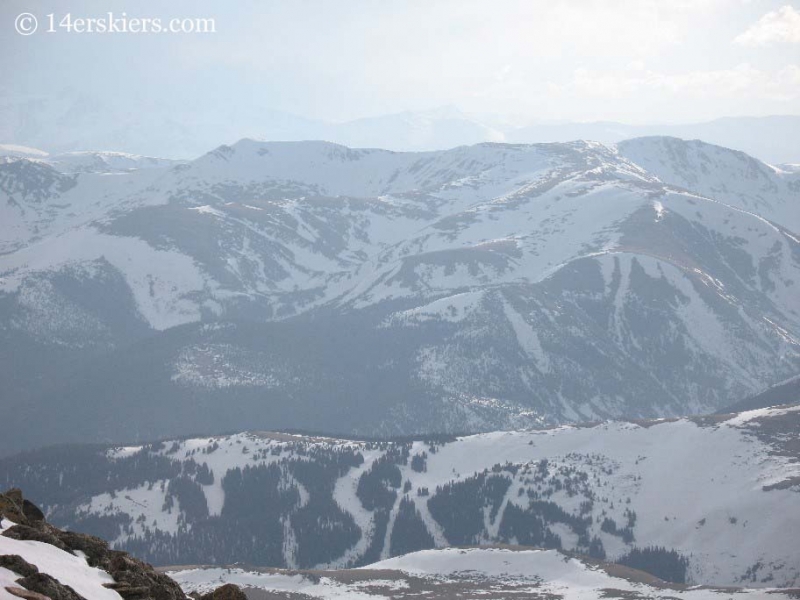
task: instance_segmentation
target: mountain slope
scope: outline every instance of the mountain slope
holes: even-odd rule
[[[322,142],[268,143],[243,140],[183,165],[137,159],[135,168],[98,158],[87,172],[65,174],[43,160],[7,159],[0,167],[3,257],[0,266],[0,338],[6,351],[3,401],[19,408],[11,413],[17,434],[0,441],[0,453],[33,446],[39,441],[124,440],[248,427],[326,427],[329,431],[396,434],[429,431],[480,431],[512,426],[625,416],[650,417],[714,411],[799,371],[800,315],[795,287],[800,279],[800,243],[792,230],[791,179],[737,152],[673,140],[635,140],[617,150],[589,142],[525,146],[488,144],[424,154],[352,149]],[[48,429],[26,415],[36,410],[59,414],[59,427]],[[310,351],[285,341],[302,338]],[[192,411],[194,401],[208,410]]]
[[[8,485],[24,485],[56,524],[97,534],[155,564],[246,564],[307,568],[358,566],[425,548],[498,542],[558,548],[618,561],[634,548],[660,547],[686,557],[688,581],[717,585],[796,586],[800,576],[796,542],[799,465],[795,441],[800,413],[798,406],[692,419],[603,423],[595,425],[387,442],[363,442],[277,433],[256,433],[169,441],[138,447],[58,447],[0,460],[0,480]]]
[[[312,598],[351,597],[365,598],[444,597],[481,598],[512,595],[517,598],[563,597],[568,598],[628,598],[644,594],[649,598],[702,600],[716,597],[724,590],[688,588],[683,585],[670,584],[637,570],[560,552],[513,547],[428,550],[389,559],[361,569],[330,571],[285,571],[273,569],[211,568],[194,567],[168,571],[168,577],[123,552],[111,550],[102,539],[53,527],[43,520],[41,512],[15,489],[0,495],[0,598],[36,600],[137,600],[148,597],[163,600],[185,600],[187,594],[205,600],[283,598]],[[734,591],[744,597],[792,598],[797,590],[739,588]]]
[[[627,140],[617,144],[622,155],[635,162],[665,183],[687,189],[732,206],[761,216],[785,227],[796,234],[800,228],[800,174],[767,165],[745,154],[696,140],[687,142],[676,138],[652,137]]]
[[[561,142],[577,139],[591,139],[607,144],[614,144],[631,138],[644,137],[671,137],[686,140],[702,140],[709,143],[738,150],[773,164],[785,162],[797,162],[800,151],[795,140],[800,133],[800,115],[775,115],[762,117],[732,117],[691,124],[657,125],[630,125],[612,122],[564,123],[543,123],[504,130],[507,142],[527,143],[544,142]]]
[[[732,412],[762,408],[787,404],[794,404],[800,400],[800,376],[796,376],[779,383],[764,390],[760,393],[736,403],[727,408],[727,412]]]

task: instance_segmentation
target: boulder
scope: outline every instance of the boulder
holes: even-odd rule
[[[57,535],[47,528],[36,528],[25,525],[17,525],[13,526],[2,533],[3,536],[13,539],[27,541],[36,541],[46,543],[57,547],[62,550],[69,551],[69,548],[61,541]]]
[[[58,540],[73,552],[79,551],[85,554],[88,562],[91,566],[106,569],[110,551],[108,542],[100,538],[85,534],[69,531],[58,531]]]
[[[150,588],[148,586],[132,587],[123,583],[112,583],[110,584],[104,584],[104,587],[115,591],[125,600],[137,600],[149,597]]]
[[[222,586],[209,593],[202,596],[200,600],[247,600],[247,597],[241,589],[237,585],[228,583]]]
[[[23,577],[35,574],[39,572],[37,567],[27,562],[20,555],[0,555],[0,567],[6,568]]]
[[[45,515],[35,504],[25,498],[22,503],[22,512],[32,526],[34,523],[45,522]]]
[[[22,588],[9,586],[4,589],[14,596],[21,598],[25,600],[51,600],[50,598],[44,595]]]
[[[21,507],[23,503],[23,495],[21,489],[17,488],[11,488],[4,493],[4,495],[18,506]]]
[[[14,488],[0,495],[0,519],[5,518],[17,524],[28,524],[28,520],[23,511],[23,501],[21,493],[18,489]]]
[[[86,600],[76,592],[69,586],[63,584],[49,575],[42,573],[36,573],[17,580],[16,583],[29,590],[43,595],[48,597],[52,600]]]

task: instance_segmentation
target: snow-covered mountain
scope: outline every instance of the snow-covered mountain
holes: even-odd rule
[[[42,150],[13,144],[0,144],[0,157],[26,158],[35,159],[43,159],[47,157],[48,153]]]
[[[648,569],[666,579],[716,585],[797,587],[800,577],[798,487],[800,479],[797,442],[800,409],[797,405],[735,414],[673,420],[621,422],[417,440],[365,442],[283,433],[250,433],[167,441],[135,447],[69,446],[38,451],[0,460],[0,483],[24,486],[56,525],[97,534],[154,564],[243,564],[296,568],[336,568],[360,566],[423,549],[481,544],[505,543],[561,549]],[[403,560],[380,567],[402,569]],[[652,556],[637,555],[650,547]]]
[[[620,416],[654,417],[714,411],[800,372],[799,245],[796,226],[797,181],[790,175],[733,151],[693,142],[645,139],[611,148],[591,142],[533,145],[484,144],[425,154],[353,149],[322,142],[270,143],[242,140],[184,164],[93,154],[88,170],[62,159],[6,158],[0,166],[0,374],[4,379],[2,402],[21,407],[9,416],[20,421],[0,443],[0,452],[35,446],[42,441],[126,440],[250,427],[298,427],[368,434],[482,430]],[[57,413],[57,426],[30,421],[27,410]]]
[[[574,139],[590,139],[609,144],[614,144],[628,139],[640,137],[665,136],[681,138],[685,140],[700,140],[717,145],[735,149],[771,163],[797,162],[796,156],[800,155],[800,149],[795,141],[800,134],[800,116],[788,115],[777,115],[761,117],[728,117],[705,122],[684,124],[634,125],[612,122],[564,123],[541,123],[504,129],[505,141],[521,143],[542,142],[562,142]]]
[[[165,574],[125,553],[111,549],[104,540],[74,531],[63,531],[46,522],[38,508],[14,489],[0,495],[0,600],[140,600],[144,598],[183,600],[189,597],[205,600],[261,600],[265,598],[306,599],[356,598],[371,599],[512,597],[527,600],[546,598],[590,599],[643,597],[667,600],[710,600],[735,593],[737,597],[781,600],[795,597],[797,589],[741,587],[721,589],[669,583],[636,568],[558,551],[513,546],[424,550],[389,559],[358,569],[311,571],[248,567],[174,567]],[[669,553],[672,560],[661,562],[661,569],[684,568],[684,562]],[[651,550],[640,552],[634,562],[651,561],[656,553]]]
[[[665,183],[694,191],[706,196],[761,216],[786,227],[793,232],[800,232],[800,172],[792,171],[788,167],[778,168],[767,165],[741,152],[736,152],[695,140],[687,142],[676,138],[653,137],[628,140],[620,143],[618,147],[620,153],[641,166]]]
[[[82,152],[73,152],[48,156],[42,160],[60,172],[68,174],[79,173],[107,173],[128,172],[143,169],[151,169],[167,167],[182,164],[181,161],[152,157],[116,152],[107,152],[86,151]]]

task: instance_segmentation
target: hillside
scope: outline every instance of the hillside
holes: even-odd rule
[[[0,484],[24,486],[56,525],[93,533],[155,564],[243,564],[297,568],[339,568],[365,565],[401,554],[434,547],[503,543],[563,549],[614,561],[638,548],[658,547],[686,558],[686,580],[712,585],[797,586],[800,575],[796,540],[800,462],[796,442],[800,412],[797,406],[691,419],[622,422],[411,441],[367,442],[278,433],[252,433],[168,441],[139,447],[109,448],[89,446],[58,447],[0,460]]]
[[[795,597],[797,590],[740,588],[723,590],[710,588],[701,589],[667,583],[633,568],[558,552],[516,547],[432,550],[416,552],[357,569],[326,571],[290,571],[277,569],[193,567],[174,568],[165,574],[123,552],[109,549],[104,540],[81,533],[59,530],[45,521],[39,509],[14,488],[0,495],[0,596],[1,600],[118,600],[186,600],[187,594],[196,600],[245,600],[331,598],[502,598],[511,594],[520,599],[563,598],[637,598],[702,600],[733,592],[745,598],[766,597],[778,600]]]
[[[0,374],[4,381],[0,401],[12,407],[0,454],[56,442],[141,440],[219,430],[307,428],[370,436],[434,432],[472,432],[620,417],[654,418],[713,412],[800,372],[799,247],[795,227],[796,177],[736,152],[696,142],[644,139],[611,148],[591,142],[530,145],[484,144],[425,154],[352,149],[323,142],[271,143],[242,140],[184,164],[110,153],[4,159],[0,167]],[[55,415],[49,425],[29,415],[44,412]]]
[[[800,376],[796,376],[779,383],[764,390],[760,393],[732,405],[722,412],[733,412],[749,410],[796,403],[800,400]]]

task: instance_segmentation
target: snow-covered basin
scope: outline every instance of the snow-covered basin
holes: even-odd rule
[[[338,578],[335,571],[325,573],[315,572],[315,578],[306,577],[300,572],[274,570],[266,571],[249,571],[238,568],[195,568],[167,573],[187,592],[207,592],[225,583],[234,583],[245,588],[257,588],[272,592],[301,594],[313,598],[334,599],[338,598],[367,599],[395,597],[398,592],[414,593],[406,579],[389,576],[388,571],[395,571],[413,577],[432,578],[444,587],[463,579],[485,581],[486,592],[514,589],[513,594],[549,595],[570,600],[597,600],[608,597],[610,590],[637,598],[701,600],[728,598],[733,591],[698,587],[675,589],[655,584],[629,580],[555,550],[490,548],[448,548],[416,552],[382,561],[358,569],[366,574],[372,572],[374,578],[362,579]],[[780,590],[743,589],[734,591],[737,598],[784,598]],[[388,588],[390,596],[384,595]]]

